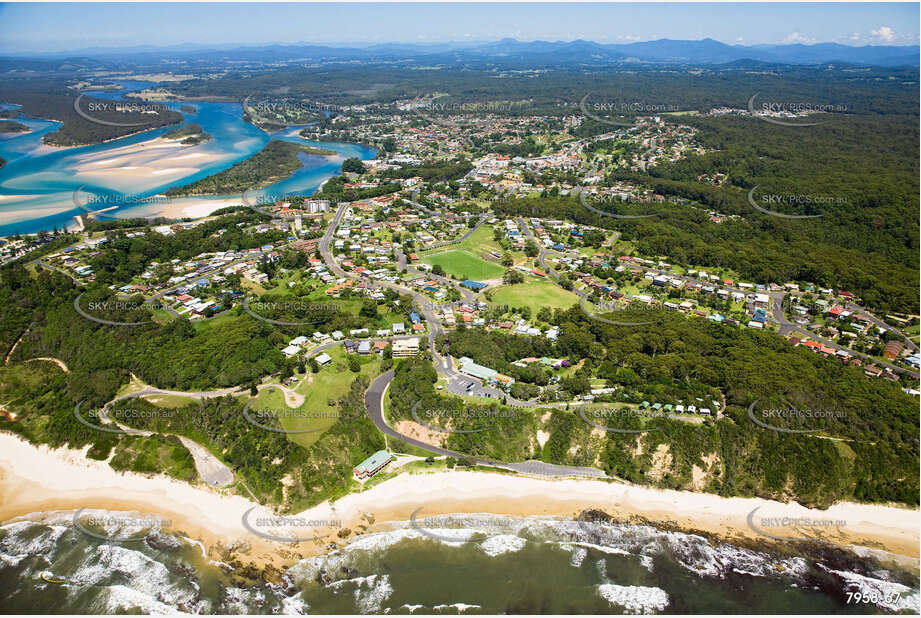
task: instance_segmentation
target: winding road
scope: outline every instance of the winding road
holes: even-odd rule
[[[398,432],[387,424],[383,415],[383,400],[387,390],[394,377],[394,371],[390,370],[378,377],[370,386],[365,395],[365,406],[373,423],[384,434],[436,455],[468,460],[478,464],[501,468],[521,473],[549,477],[582,477],[603,478],[607,476],[600,470],[588,467],[566,466],[550,464],[535,460],[520,462],[502,462],[486,458],[476,457],[457,452],[427,443]]]

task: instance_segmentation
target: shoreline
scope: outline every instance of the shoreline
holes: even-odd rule
[[[302,519],[336,525],[271,531],[278,536],[313,539],[295,544],[265,539],[250,532],[242,521],[245,513],[255,507],[252,518],[275,516],[267,509],[241,495],[187,484],[167,477],[115,472],[107,463],[86,459],[82,450],[36,446],[9,432],[0,433],[0,523],[21,519],[41,519],[41,513],[58,513],[83,508],[158,514],[173,523],[166,529],[203,542],[210,557],[217,557],[229,547],[238,546],[234,559],[264,567],[285,568],[300,559],[327,552],[331,541],[340,546],[361,534],[394,529],[388,522],[407,522],[419,508],[419,519],[437,515],[485,513],[513,517],[554,517],[574,520],[586,509],[599,509],[620,520],[644,520],[659,527],[708,534],[730,543],[783,544],[756,532],[746,522],[752,510],[759,509],[759,516],[845,521],[845,527],[822,532],[823,539],[854,552],[854,546],[886,551],[887,558],[918,571],[919,537],[918,509],[840,502],[824,511],[757,498],[725,498],[714,495],[587,480],[550,480],[486,472],[446,471],[401,474],[369,489],[348,494],[333,503],[325,502],[297,514]],[[800,528],[770,528],[770,534],[809,536]],[[337,535],[344,527],[352,532],[342,538]],[[373,515],[373,524],[368,526],[365,516]]]

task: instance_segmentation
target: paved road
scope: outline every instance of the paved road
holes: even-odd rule
[[[851,354],[889,368],[895,372],[908,375],[916,379],[921,378],[921,374],[905,367],[876,359],[855,351],[814,333],[788,320],[783,313],[783,302],[787,293],[780,291],[763,292],[769,296],[773,305],[769,320],[777,324],[781,335],[785,335],[795,330],[801,331],[817,341],[836,350],[844,350]],[[560,255],[548,250],[535,238],[530,227],[524,219],[520,217],[516,219],[528,239],[534,241],[539,250],[538,261],[551,278],[559,282],[560,274],[546,263],[547,255]],[[336,268],[344,276],[348,276],[335,262],[328,250],[328,241],[347,207],[343,206],[324,237],[326,253],[323,253],[323,243],[320,250],[330,269]],[[636,265],[643,271],[664,275],[701,285],[716,285],[712,282],[684,275],[677,275],[672,272],[646,266]],[[430,326],[430,345],[435,359],[441,358],[435,353],[434,344],[435,337],[443,332],[440,326],[440,321],[435,317],[434,312],[430,311],[424,315]],[[439,372],[453,379],[450,384],[458,384],[461,379],[470,379],[454,371],[446,359],[442,359]],[[719,287],[750,295],[751,290],[719,283]],[[408,291],[421,303],[431,306],[431,301],[412,290]],[[508,405],[526,406],[530,407],[534,404],[509,398]],[[588,297],[587,293],[574,287],[572,291],[581,298]],[[455,388],[450,391],[459,394],[472,394]],[[505,394],[494,388],[492,395],[496,397]],[[485,394],[490,392],[485,386],[477,394]],[[407,289],[389,284],[396,289],[402,291]]]
[[[558,256],[566,254],[546,249],[542,243],[536,238],[527,222],[522,217],[518,217],[517,220],[519,226],[524,232],[527,239],[532,241],[537,247],[539,252],[537,260],[541,267],[552,279],[558,283],[561,279],[560,274],[551,266],[547,264],[546,260],[548,255]],[[589,296],[585,292],[573,287],[572,292],[581,298]]]
[[[815,333],[800,325],[789,321],[783,313],[783,302],[788,293],[781,291],[765,291],[771,300],[772,310],[768,320],[778,325],[778,333],[783,336],[787,335],[794,331],[799,331],[807,335],[812,339],[836,350],[844,350],[850,354],[889,368],[898,373],[902,373],[918,379],[921,374],[905,367],[870,357],[865,354],[853,350]],[[733,286],[703,280],[688,276],[675,274],[670,271],[634,264],[643,271],[664,275],[682,280],[686,283],[693,283],[701,285],[717,285],[721,288],[739,292],[748,295],[753,291]],[[535,241],[540,251],[538,259],[543,269],[551,275],[554,279],[559,280],[559,274],[545,263],[546,255],[550,255],[554,253],[546,250],[535,238],[523,218],[518,218],[519,225],[524,229],[527,237]],[[847,307],[853,311],[859,311],[868,315],[873,322],[901,334],[859,306],[851,304]],[[586,293],[574,288],[572,291],[581,297],[587,297]],[[912,349],[918,349],[912,344]]]
[[[890,331],[903,338],[906,346],[913,351],[918,351],[919,347],[906,335],[900,330],[888,324],[871,313],[861,306],[852,303],[848,303],[844,305],[846,310],[860,313],[867,316],[870,321],[875,325]]]
[[[783,302],[788,293],[781,291],[758,292],[770,296],[772,309],[768,320],[778,325],[778,333],[783,336],[795,331],[799,331],[807,335],[812,339],[836,350],[843,350],[851,355],[870,360],[874,363],[887,367],[898,373],[903,373],[918,379],[920,374],[912,370],[870,357],[819,335],[804,327],[788,320],[785,316],[783,310]],[[641,270],[665,275],[685,281],[704,285],[716,285],[721,288],[748,294],[752,293],[752,291],[720,283],[710,282],[649,267],[640,266]],[[865,312],[865,309],[860,308],[860,311]]]
[[[483,225],[487,218],[486,214],[480,216],[476,225],[468,230],[467,232],[460,237],[456,239],[436,242],[431,245],[421,248],[420,251],[426,251],[452,245],[461,243],[467,239]]]
[[[448,367],[450,362],[438,353],[435,345],[436,337],[444,333],[439,320],[436,316],[434,303],[419,292],[393,283],[380,281],[371,281],[371,285],[390,288],[402,294],[409,294],[413,299],[420,314],[428,324],[429,330],[428,338],[430,351],[437,367]],[[360,279],[355,273],[344,271],[335,259],[330,250],[330,245],[336,230],[349,207],[345,202],[336,212],[318,246],[321,255],[329,270],[341,278]]]
[[[41,267],[57,272],[66,276],[72,279],[77,285],[83,285],[72,273],[60,268],[50,264],[44,262],[42,258],[39,258],[26,263],[27,266],[35,264]]]
[[[594,468],[556,465],[533,460],[522,462],[502,462],[486,458],[474,457],[429,444],[398,432],[388,425],[383,418],[383,398],[394,376],[392,369],[378,377],[370,386],[365,396],[365,405],[371,420],[380,431],[387,435],[437,455],[470,460],[477,464],[488,465],[527,474],[553,477],[574,476],[602,478],[606,476],[602,471]]]
[[[230,468],[203,446],[184,436],[178,435],[176,436],[189,451],[193,458],[199,477],[207,484],[214,487],[220,487],[230,485],[234,480],[234,475]],[[114,403],[147,395],[164,394],[171,394],[199,398],[210,396],[209,392],[187,393],[175,391],[168,391],[151,387],[146,387],[140,391],[115,398],[104,406],[99,418],[109,420],[122,429],[131,432],[135,435],[149,436],[155,432],[138,430],[124,425],[113,419],[108,419],[107,412]],[[223,389],[219,391],[211,391],[211,393],[218,393],[226,391],[230,391],[234,389]]]
[[[477,396],[505,401],[507,405],[518,407],[548,407],[566,404],[538,404],[513,398],[500,389],[485,384],[456,370],[451,355],[438,353],[435,343],[437,338],[445,333],[436,312],[437,303],[415,290],[388,282],[372,282],[372,284],[390,288],[402,294],[407,294],[411,296],[421,316],[428,325],[428,335],[429,347],[433,360],[433,364],[437,372],[445,377],[449,392],[459,395]],[[345,204],[339,208],[319,244],[319,250],[329,270],[338,276],[354,279],[359,278],[353,273],[344,271],[334,257],[329,248],[336,229],[349,206]],[[457,282],[442,278],[438,279],[446,285],[454,285],[471,303],[477,299],[475,293],[462,287]],[[466,386],[471,383],[475,385],[468,391]],[[481,218],[481,224],[486,218]],[[427,277],[433,275],[425,273]]]

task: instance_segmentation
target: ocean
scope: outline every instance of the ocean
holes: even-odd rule
[[[693,534],[641,524],[593,523],[549,519],[466,515],[401,522],[375,522],[382,531],[359,535],[329,553],[299,560],[283,571],[263,574],[240,563],[226,565],[195,541],[151,527],[128,530],[110,530],[103,521],[93,537],[74,525],[72,513],[54,513],[39,521],[20,521],[0,526],[0,604],[3,613],[51,613],[354,614],[590,614],[675,613],[793,614],[919,613],[918,575],[870,556],[819,545],[743,547]],[[117,542],[98,537],[132,539]]]

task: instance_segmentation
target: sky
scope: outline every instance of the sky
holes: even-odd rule
[[[523,41],[584,39],[604,43],[622,43],[663,38],[696,40],[710,37],[725,43],[742,45],[833,42],[851,45],[913,45],[919,43],[919,3],[787,3],[637,4],[625,3],[559,4],[555,3],[455,4],[411,3],[387,4],[321,4],[215,3],[193,4],[116,3],[72,4],[16,3],[0,4],[0,54],[72,51],[90,48],[182,45],[209,46],[306,43],[323,44],[406,42],[418,43],[492,41],[508,37]]]

